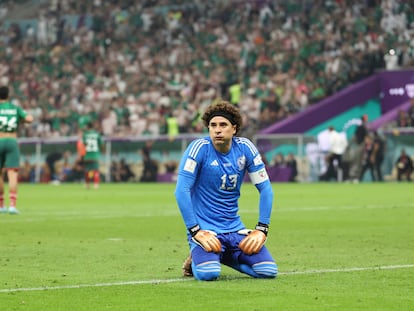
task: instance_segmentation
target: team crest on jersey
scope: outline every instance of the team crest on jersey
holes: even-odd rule
[[[244,170],[245,166],[246,160],[245,156],[242,156],[238,158],[237,161],[238,168],[240,171]]]

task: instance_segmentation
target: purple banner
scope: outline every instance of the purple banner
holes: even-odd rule
[[[380,90],[379,75],[374,75],[343,90],[325,99],[318,103],[314,104],[305,110],[299,113],[277,123],[261,131],[261,134],[269,134],[274,133],[278,134],[285,133],[303,133],[319,124],[324,122],[332,117],[363,103],[372,98],[378,97]]]
[[[262,130],[261,134],[303,133],[316,126],[356,106],[361,105],[370,99],[381,98],[381,113],[384,114],[405,103],[411,98],[414,98],[414,70],[408,70],[404,71],[388,71],[380,72],[351,86],[313,105],[301,112]]]
[[[382,113],[384,114],[393,109],[399,106],[403,103],[409,101],[410,98],[414,98],[414,70],[408,70],[406,71],[393,71],[383,72],[380,74],[381,80],[380,79],[381,87],[381,101]]]

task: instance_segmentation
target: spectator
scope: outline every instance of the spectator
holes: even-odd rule
[[[374,150],[374,143],[372,138],[370,135],[366,135],[368,136],[365,136],[364,146],[362,158],[362,164],[360,173],[359,177],[359,181],[363,181],[364,175],[367,169],[369,169],[371,174],[371,177],[372,181],[376,181],[376,177],[374,167],[374,155],[373,157]]]
[[[293,153],[289,153],[287,156],[286,161],[286,166],[290,168],[291,169],[291,173],[289,178],[289,182],[295,182],[298,174],[297,161],[294,156]]]
[[[412,49],[408,43],[403,43],[401,52],[398,55],[398,62],[399,66],[404,67],[409,67],[414,65],[414,55]]]
[[[376,176],[376,181],[383,181],[383,177],[381,167],[384,160],[385,152],[385,140],[379,135],[377,131],[373,131],[373,139],[374,149],[372,155],[372,160],[374,164],[374,169]]]
[[[356,140],[357,145],[360,145],[364,143],[365,142],[365,138],[368,134],[369,131],[368,130],[367,125],[368,117],[367,115],[363,115],[361,118],[360,124],[357,127],[354,134],[355,142]]]
[[[396,121],[396,126],[401,128],[405,127],[409,127],[412,126],[410,117],[408,113],[407,112],[403,110],[399,110],[398,113]]]
[[[367,127],[368,115],[362,115],[360,123],[357,127],[354,133],[353,139],[355,144],[354,151],[354,155],[350,165],[349,174],[350,178],[352,178],[356,181],[360,179],[362,166],[363,158],[365,151],[365,138],[369,132]]]
[[[277,153],[274,157],[271,162],[271,166],[276,167],[282,167],[286,166],[284,155],[281,153]]]
[[[110,171],[111,181],[114,182],[119,182],[121,181],[120,172],[120,167],[119,162],[115,161],[117,160],[112,160],[111,163],[110,167]]]
[[[408,113],[410,120],[410,125],[413,126],[414,126],[414,98],[412,98],[410,103],[410,107],[409,108]]]
[[[29,160],[25,159],[23,164],[20,168],[18,176],[19,178],[18,182],[34,182],[35,180],[35,166],[30,163]]]
[[[67,179],[72,173],[73,166],[70,164],[69,157],[70,153],[66,153],[63,158],[63,162],[61,166],[58,169],[58,171],[59,181],[63,182],[67,180]]]
[[[170,140],[174,140],[175,138],[179,133],[179,128],[178,121],[177,117],[174,116],[172,112],[170,112],[166,118],[167,131],[168,137],[169,135]]]
[[[397,169],[397,179],[398,181],[402,181],[402,177],[405,177],[407,181],[411,181],[411,174],[413,171],[413,162],[410,156],[406,153],[405,149],[402,149],[400,155],[397,160],[395,164]]]
[[[53,183],[58,184],[60,181],[59,175],[57,172],[57,168],[56,166],[58,161],[62,160],[70,155],[70,151],[66,151],[62,152],[61,151],[57,151],[55,152],[49,153],[46,157],[46,162],[48,169],[50,173],[50,182]]]
[[[327,167],[327,171],[319,179],[323,181],[328,181],[332,179],[332,178],[341,182],[343,178],[342,173],[342,156],[346,149],[348,144],[346,137],[344,133],[338,133],[333,126],[328,127],[329,139],[329,152],[326,158],[327,163],[328,163]]]
[[[178,165],[177,161],[173,160],[169,160],[165,162],[164,161],[164,166],[167,173],[175,173],[177,169]]]
[[[158,168],[158,163],[154,160],[151,157],[151,152],[153,144],[153,142],[151,141],[147,141],[145,145],[141,150],[141,154],[143,159],[143,171],[142,175],[140,179],[141,182],[154,182],[157,180]]]
[[[175,173],[177,168],[178,168],[178,161],[171,159],[171,156],[168,150],[164,150],[162,153],[162,156],[161,161],[166,173]]]
[[[120,181],[125,182],[129,181],[135,177],[135,175],[132,171],[128,163],[127,164],[125,160],[123,157],[120,161],[119,166],[119,173]]]
[[[386,65],[386,69],[389,70],[394,70],[398,68],[398,55],[397,55],[395,50],[394,49],[390,49],[384,56],[384,58]]]
[[[71,168],[67,173],[64,180],[66,182],[80,182],[84,180],[85,174],[85,169],[83,157],[77,157]]]

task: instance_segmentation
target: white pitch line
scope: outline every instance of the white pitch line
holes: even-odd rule
[[[22,292],[37,291],[57,290],[66,289],[78,289],[82,288],[103,287],[135,285],[158,284],[164,284],[180,282],[193,281],[193,278],[177,278],[173,279],[160,279],[148,280],[134,281],[116,282],[108,283],[86,284],[73,285],[59,286],[50,287],[46,286],[44,287],[22,288],[0,289],[0,293]],[[281,272],[277,275],[301,275],[312,274],[335,273],[346,272],[369,271],[373,271],[390,270],[401,269],[414,268],[414,264],[409,264],[405,265],[391,265],[387,266],[365,267],[354,267],[339,269],[328,269],[297,271],[293,271]]]
[[[390,270],[399,269],[414,268],[414,264],[408,264],[406,265],[391,265],[387,266],[367,267],[354,267],[339,269],[327,269],[298,271],[294,271],[282,272],[277,275],[284,275],[317,274],[328,273],[347,272],[367,271],[368,270],[373,271]]]
[[[83,288],[102,287],[133,285],[157,284],[163,283],[161,284],[180,282],[193,280],[190,278],[186,279],[182,278],[177,278],[175,279],[146,280],[138,281],[134,281],[116,282],[108,283],[86,284],[72,285],[58,286],[50,287],[46,286],[44,287],[24,288],[20,288],[4,289],[0,290],[0,293],[20,292],[37,291],[57,290],[64,289],[78,289]]]

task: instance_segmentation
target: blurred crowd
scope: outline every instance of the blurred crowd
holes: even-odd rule
[[[397,117],[395,121],[392,123],[393,127],[401,128],[408,127],[414,127],[414,97],[411,101],[410,106],[407,111],[406,111],[402,109],[398,111]]]
[[[39,5],[31,12],[37,23],[22,27],[16,22],[0,26],[0,83],[12,86],[14,100],[35,116],[36,121],[22,132],[21,136],[56,137],[76,135],[82,126],[91,121],[107,136],[166,134],[173,125],[179,133],[203,132],[200,115],[205,106],[220,97],[239,105],[245,114],[246,135],[295,113],[381,68],[393,69],[413,65],[414,32],[414,3],[407,1],[374,0],[358,1],[279,1],[271,0],[241,1],[165,0],[155,1],[49,0],[38,1]],[[0,10],[1,20],[6,21],[23,1],[2,1]]]
[[[381,130],[375,130],[368,127],[368,115],[364,114],[355,124],[355,129],[351,136],[347,139],[347,133],[341,130],[338,131],[334,126],[330,126],[325,130],[321,131],[317,136],[317,143],[308,143],[306,147],[307,158],[309,162],[309,181],[336,181],[340,182],[344,181],[357,183],[365,181],[380,182],[392,180],[402,181],[405,180],[409,181],[413,178],[414,166],[413,167],[414,156],[400,144],[396,149],[391,140],[387,140],[387,135]],[[403,127],[408,127],[411,125],[402,125],[395,121],[391,121],[395,131]],[[414,98],[409,108],[409,112],[414,112]],[[411,120],[408,116],[406,124],[411,124]],[[275,162],[277,163],[280,157],[276,157]]]

